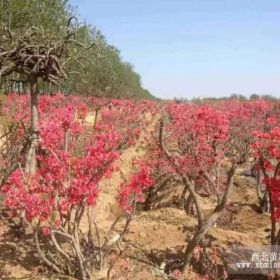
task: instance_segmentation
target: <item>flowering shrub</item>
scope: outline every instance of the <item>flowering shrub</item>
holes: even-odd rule
[[[265,127],[267,117],[272,113],[274,108],[273,103],[262,100],[258,100],[256,101],[248,102],[230,101],[223,104],[219,104],[219,109],[224,111],[228,118],[229,122],[229,131],[230,139],[229,144],[228,151],[231,155],[235,157],[237,162],[241,164],[245,162],[249,159],[250,153],[250,149],[251,145],[254,141],[253,133],[257,130],[259,131],[263,131]]]
[[[144,202],[144,190],[150,187],[154,184],[154,180],[150,178],[150,172],[149,168],[145,167],[142,167],[140,171],[135,175],[132,177],[129,184],[122,184],[121,189],[119,197],[120,205],[123,211],[128,213],[132,212],[134,208],[136,203],[140,202]]]
[[[193,251],[199,244],[209,229],[213,226],[228,202],[236,166],[235,161],[225,161],[225,154],[229,139],[229,121],[227,115],[222,111],[210,106],[199,106],[191,104],[181,104],[169,103],[164,107],[159,127],[159,135],[158,146],[154,147],[152,159],[149,163],[154,170],[155,176],[159,176],[165,178],[170,177],[183,186],[181,198],[186,206],[192,203],[194,204],[198,220],[198,227],[194,233],[193,237],[186,248],[184,266],[184,271],[188,270],[191,262]],[[217,195],[217,207],[205,218],[198,196],[204,196]],[[221,170],[223,164],[229,166],[227,174]],[[158,189],[152,193],[157,193]]]
[[[224,280],[228,278],[228,276],[226,270],[226,265],[223,261],[222,258],[222,254],[215,247],[205,248],[199,246],[195,248],[193,258],[193,269],[200,272],[200,274],[204,276],[203,277],[202,279],[214,280]]]
[[[44,263],[57,273],[64,273],[77,276],[84,280],[89,278],[93,268],[102,268],[103,257],[111,247],[107,239],[101,244],[100,236],[95,235],[94,227],[98,230],[89,209],[95,206],[99,190],[99,184],[102,179],[109,177],[114,169],[113,164],[119,155],[119,147],[123,140],[119,127],[115,127],[114,122],[106,119],[106,108],[99,109],[105,114],[105,119],[97,120],[93,127],[84,122],[88,108],[83,102],[76,99],[68,101],[63,95],[52,97],[44,96],[40,99],[38,108],[40,116],[39,126],[40,134],[40,140],[36,153],[36,160],[37,168],[35,174],[28,173],[24,167],[25,161],[24,152],[18,159],[18,168],[14,170],[3,185],[1,190],[4,195],[6,206],[22,219],[24,225],[32,228],[38,253]],[[134,175],[131,182],[121,185],[120,204],[129,222],[133,213],[131,205],[142,201],[142,191],[154,182],[149,178],[149,172],[148,168],[142,168],[139,173]],[[2,108],[4,113],[9,111],[9,106],[15,111],[16,119],[21,119],[24,113],[23,106],[27,106],[26,98],[16,97],[14,99],[26,102],[19,108],[10,103],[9,97],[6,104],[8,109]],[[49,239],[53,245],[52,252],[56,257],[51,257],[41,244],[43,239]],[[81,222],[87,212],[88,231],[84,233],[80,228]],[[24,140],[25,131],[19,131],[19,142]],[[94,245],[97,241],[99,246]],[[27,117],[24,122],[28,121]]]
[[[255,137],[255,142],[252,146],[254,153],[255,158],[257,159],[259,163],[258,168],[262,171],[263,175],[263,182],[266,186],[266,190],[265,195],[269,201],[271,217],[272,224],[271,229],[271,244],[280,244],[280,233],[279,228],[277,233],[276,223],[279,223],[280,219],[280,194],[279,190],[280,182],[280,175],[279,171],[280,167],[280,129],[279,124],[276,117],[270,115],[266,122],[267,124],[266,131],[255,131],[254,135]]]
[[[200,174],[202,170],[209,171],[211,172],[211,168],[224,157],[224,152],[222,148],[228,137],[228,121],[226,116],[221,112],[210,107],[206,106],[180,105],[170,104],[166,109],[171,119],[170,124],[167,125],[165,129],[170,138],[169,143],[172,144],[173,141],[177,149],[174,153],[174,161],[180,166],[181,172],[190,178],[196,180],[200,177],[203,177]]]
[[[129,146],[134,145],[139,138],[141,131],[144,135],[144,132],[151,122],[153,118],[158,111],[158,107],[155,102],[145,101],[118,100],[107,100],[107,106],[103,106],[103,110],[101,110],[101,122],[114,126],[121,135],[120,147],[118,148],[123,148]]]

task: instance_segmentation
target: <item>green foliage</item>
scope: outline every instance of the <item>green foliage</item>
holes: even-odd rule
[[[106,97],[123,98],[154,98],[148,91],[142,88],[140,76],[134,70],[131,64],[123,62],[119,50],[108,43],[101,31],[85,23],[81,24],[76,20],[72,20],[70,27],[75,33],[75,40],[81,43],[80,45],[87,48],[81,48],[75,43],[71,44],[69,51],[74,57],[75,55],[80,58],[62,62],[67,64],[67,69],[68,79],[64,80],[58,87],[48,83],[40,81],[40,88],[42,92],[51,92],[62,91],[66,93],[72,93],[89,96],[90,95]],[[30,0],[26,1],[18,0],[0,0],[0,23],[1,27],[6,26],[12,33],[14,37],[24,32],[32,26],[42,28],[47,37],[55,39],[65,36],[68,20],[76,14],[75,9],[68,4],[68,0]],[[5,92],[9,92],[13,91],[22,92],[29,90],[26,84],[19,82],[22,80],[19,74],[14,74],[2,82],[1,89]]]
[[[273,101],[280,100],[276,97],[268,94],[264,95],[261,95],[253,94],[248,98],[245,96],[241,94],[232,94],[228,97],[207,97],[203,98],[197,97],[193,97],[192,100],[188,100],[187,98],[180,97],[182,98],[174,97],[173,100],[177,103],[186,103],[190,102],[198,104],[207,104],[220,101],[233,100],[238,100],[242,102],[244,102],[250,100],[259,100],[257,99],[269,100]]]

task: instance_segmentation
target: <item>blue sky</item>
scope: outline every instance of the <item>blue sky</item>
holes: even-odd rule
[[[123,59],[133,64],[137,72],[141,75],[143,86],[156,96],[163,98],[184,97],[189,98],[193,97],[224,96],[234,93],[248,95],[253,93],[264,94],[270,94],[280,97],[280,0],[117,0],[70,0],[71,5],[76,6],[81,19],[86,21],[100,29],[110,43],[120,49]]]

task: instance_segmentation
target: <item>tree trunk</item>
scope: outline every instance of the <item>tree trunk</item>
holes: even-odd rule
[[[186,272],[189,268],[193,253],[193,251],[200,243],[203,239],[205,235],[208,231],[215,223],[229,201],[231,191],[233,183],[233,179],[235,172],[236,168],[235,164],[233,164],[228,174],[227,187],[222,200],[220,204],[216,206],[216,207],[211,215],[202,222],[198,227],[198,229],[195,234],[193,238],[189,243],[186,249],[185,254],[185,259],[184,263],[183,272]]]
[[[191,195],[189,194],[187,199],[185,199],[184,203],[184,207],[186,214],[190,215],[194,215],[194,205],[193,200]]]
[[[193,252],[193,251],[200,243],[203,239],[205,235],[212,226],[214,225],[220,214],[220,212],[215,212],[209,216],[202,224],[198,229],[193,238],[189,243],[186,249],[185,254],[184,268],[183,269],[184,272],[188,270],[192,258]]]
[[[186,198],[185,197],[188,190],[189,189],[185,186],[182,192],[180,199],[180,207],[183,207],[184,208],[186,202]],[[189,195],[188,198],[190,197]]]
[[[270,205],[270,201],[268,191],[266,190],[262,198],[261,197],[260,207],[261,213],[270,213],[271,209]]]
[[[31,118],[30,139],[30,145],[27,153],[25,171],[31,175],[35,175],[37,166],[36,153],[37,148],[39,143],[39,125],[38,121],[39,117],[38,112],[38,99],[37,82],[37,78],[33,78],[30,83],[31,87]]]
[[[194,187],[194,183],[191,181],[186,177],[182,177],[183,182],[185,186],[188,190],[195,206],[197,214],[198,221],[199,227],[202,223],[204,218],[203,212],[200,205],[198,196],[195,191]]]
[[[276,234],[276,222],[274,218],[275,210],[273,203],[272,196],[270,192],[269,194],[269,203],[271,207],[271,213],[270,217],[271,221],[271,245],[277,245],[275,244]]]

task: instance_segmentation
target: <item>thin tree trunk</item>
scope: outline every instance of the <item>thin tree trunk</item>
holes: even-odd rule
[[[194,183],[190,181],[187,177],[183,177],[182,179],[185,186],[188,190],[193,201],[196,209],[198,221],[198,223],[199,227],[202,223],[204,219],[203,211],[202,210],[200,205],[198,196],[195,191],[194,187]]]
[[[271,213],[270,217],[271,221],[271,245],[275,245],[276,233],[276,223],[274,219],[275,210],[274,207],[271,193],[269,193],[269,202],[271,206]]]
[[[190,265],[191,259],[192,259],[193,251],[200,243],[203,239],[205,235],[208,231],[215,223],[229,201],[231,191],[233,183],[233,179],[235,172],[236,167],[235,164],[233,164],[228,174],[227,187],[222,200],[220,204],[216,206],[215,210],[213,212],[209,217],[205,219],[199,227],[193,238],[189,243],[186,249],[185,254],[185,258],[183,270],[185,272],[187,271]]]
[[[194,205],[192,196],[189,194],[187,199],[184,200],[184,207],[186,214],[191,215],[195,214],[194,213]]]
[[[98,115],[100,108],[97,108],[95,111],[94,120],[93,131],[95,132],[96,131],[96,127],[98,118]]]
[[[261,213],[270,213],[270,208],[269,197],[267,189],[266,189],[264,193],[262,192],[261,187],[261,174],[260,170],[257,170],[256,179],[257,183],[256,184],[256,188],[257,196],[259,203],[259,205]]]
[[[268,191],[268,195],[270,208],[271,229],[271,245],[275,245],[276,233],[276,223],[274,219],[275,211],[274,205],[273,202],[272,195],[270,191]],[[262,156],[261,156],[260,160],[260,164],[265,178],[266,180],[268,177],[268,175],[265,169],[264,164],[264,160]],[[280,167],[280,163],[279,161],[274,171],[274,176],[272,177],[276,178],[278,174]]]
[[[185,186],[182,192],[180,199],[180,206],[183,207],[184,207],[184,206],[186,202],[186,201],[185,197],[188,190],[189,189]],[[191,196],[188,196],[188,200],[189,198]]]
[[[271,209],[270,204],[270,200],[269,195],[267,190],[266,190],[262,198],[261,199],[260,206],[262,214],[263,213],[270,213]]]
[[[184,272],[188,270],[192,258],[193,252],[193,251],[200,243],[203,239],[205,235],[212,226],[214,225],[220,214],[220,212],[215,212],[209,216],[202,224],[198,229],[193,238],[189,243],[185,252],[185,257],[184,266],[183,270]]]
[[[37,78],[33,78],[30,83],[31,87],[31,117],[30,146],[28,152],[27,151],[26,164],[25,171],[31,175],[35,175],[37,166],[36,153],[37,148],[39,143],[39,126],[38,101],[37,80]]]
[[[45,254],[42,250],[40,246],[38,235],[38,229],[35,229],[34,234],[34,239],[37,251],[42,262],[43,262],[53,270],[59,274],[61,273],[61,271],[56,264],[55,264],[47,258]]]

